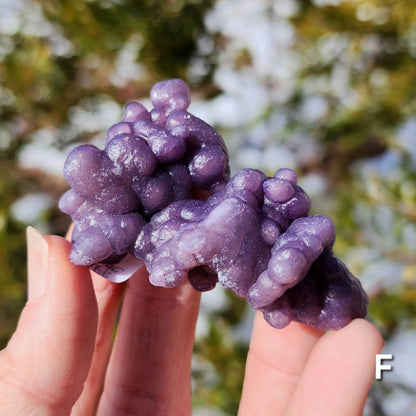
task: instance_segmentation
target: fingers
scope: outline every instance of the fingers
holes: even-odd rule
[[[153,286],[149,283],[147,273],[144,266],[129,280],[125,294],[116,340],[109,366],[103,394],[98,411],[99,416],[119,414],[151,415],[191,415],[191,406],[190,375],[195,326],[199,308],[200,295],[187,283],[175,288],[162,288]]]
[[[116,318],[124,291],[125,285],[113,283],[91,271],[93,285],[97,299],[99,314],[99,318],[93,358],[90,370],[82,393],[75,405],[70,416],[76,416],[95,415],[97,410],[99,399],[102,393],[106,371],[113,343],[113,335],[116,323]]]
[[[40,414],[66,415],[80,394],[91,363],[98,315],[95,297],[88,269],[72,265],[69,260],[70,243],[61,237],[53,236],[43,237],[31,227],[28,231],[29,300],[22,312],[17,329],[6,349],[1,352],[0,363],[3,377],[0,383],[0,394],[2,405],[2,410],[11,415],[20,414],[32,414],[35,408]]]
[[[323,332],[308,326],[299,323],[293,322],[283,329],[278,330],[270,326],[259,311],[256,316],[246,366],[246,371],[239,411],[239,416],[259,414],[263,416],[272,415],[284,415],[288,405],[310,353]]]
[[[307,365],[303,373],[293,397],[288,414],[293,415],[317,415],[357,416],[362,414],[364,405],[375,373],[375,355],[380,352],[383,346],[383,340],[378,330],[370,323],[362,319],[356,319],[341,330],[328,332],[320,339],[312,352]]]
[[[113,283],[92,271],[90,271],[93,285],[97,300],[99,313],[99,317],[93,357],[91,367],[82,393],[72,410],[71,416],[77,416],[92,415],[96,414],[98,405],[103,389],[105,376],[113,344],[113,335],[115,328],[117,315],[124,291],[125,285]],[[74,225],[72,222],[65,237],[70,241]]]

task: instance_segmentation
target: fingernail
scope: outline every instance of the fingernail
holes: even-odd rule
[[[42,296],[46,289],[47,279],[48,244],[44,237],[33,227],[29,226],[26,231],[27,239],[28,261],[28,300],[33,300]]]

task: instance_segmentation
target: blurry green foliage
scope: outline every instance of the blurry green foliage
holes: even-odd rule
[[[370,313],[375,323],[385,337],[386,339],[397,327],[407,327],[416,328],[416,287],[414,286],[403,285],[397,292],[388,292],[384,291],[375,296],[372,303],[370,305]]]
[[[327,82],[320,92],[327,97],[330,107],[319,132],[326,142],[327,159],[333,177],[344,180],[351,162],[385,152],[388,146],[388,137],[396,126],[416,111],[416,68],[415,64],[416,50],[416,34],[414,26],[416,15],[416,1],[363,0],[342,2],[338,5],[317,7],[310,0],[299,1],[300,7],[299,13],[293,18],[298,37],[295,47],[301,57],[303,69],[300,79],[300,86],[306,81],[314,80],[318,83],[325,77]],[[348,78],[348,93],[356,95],[351,104],[328,87],[337,70],[344,70],[344,76]],[[336,41],[342,46],[332,50]]]
[[[13,330],[25,299],[26,264],[25,227],[10,216],[9,207],[22,195],[40,189],[52,193],[55,199],[65,187],[64,181],[48,180],[43,173],[22,170],[16,161],[19,150],[32,140],[32,133],[46,127],[56,127],[56,148],[72,142],[89,140],[94,132],[79,131],[65,136],[72,108],[89,99],[99,101],[108,98],[123,105],[127,101],[147,96],[152,83],[164,78],[180,77],[186,80],[190,63],[195,53],[199,36],[204,34],[204,15],[217,1],[187,0],[37,0],[27,3],[27,19],[14,33],[0,33],[0,239],[0,348],[4,346]],[[304,167],[324,171],[330,181],[334,205],[329,206],[327,214],[334,218],[338,233],[337,251],[343,254],[356,244],[371,245],[351,214],[361,203],[371,212],[384,205],[392,210],[398,235],[396,249],[380,253],[382,257],[395,259],[405,265],[402,285],[394,292],[381,291],[372,298],[370,313],[387,338],[402,324],[414,325],[416,294],[415,289],[416,261],[413,248],[400,243],[401,230],[416,221],[416,170],[411,158],[403,154],[400,175],[394,180],[375,178],[370,191],[349,169],[355,162],[393,150],[402,151],[393,134],[397,125],[416,113],[416,1],[370,0],[343,1],[337,6],[317,6],[314,1],[298,0],[299,10],[291,20],[296,30],[295,48],[303,68],[297,80],[297,91],[287,105],[293,118],[292,126],[301,126],[322,140],[324,154],[319,166]],[[196,358],[210,362],[213,378],[208,380],[204,367],[194,372],[196,406],[209,404],[220,408],[230,414],[236,414],[241,390],[247,346],[230,340],[228,334],[244,313],[245,303],[230,294],[230,308],[212,316],[209,334],[196,343]],[[128,43],[132,45],[134,54],[143,71],[140,77],[118,84],[111,80],[119,54]],[[313,93],[323,95],[329,104],[326,116],[312,127],[298,117],[298,107],[306,97],[312,85]],[[210,78],[216,64],[215,50],[207,57],[210,71],[191,86],[212,95],[217,91]],[[341,68],[347,80],[349,100],[331,88],[331,80]],[[49,214],[50,232],[63,234],[67,223],[56,209]],[[235,68],[251,65],[250,53],[243,50],[236,58]],[[42,15],[47,25],[38,21],[38,31],[25,31],[25,22]],[[216,49],[223,47],[227,40],[219,35],[213,39]],[[322,52],[332,41],[342,48]]]
[[[205,406],[208,404],[214,408],[219,408],[231,415],[237,414],[244,377],[245,361],[247,353],[247,346],[241,343],[233,342],[229,335],[232,329],[229,322],[219,317],[211,318],[210,326],[210,330],[207,336],[197,341],[194,350],[196,355],[201,357],[211,364],[212,368],[207,368],[203,366],[201,370],[194,370],[193,374],[194,386],[194,392],[193,401],[195,406]],[[207,374],[212,373],[211,379]]]
[[[108,61],[111,61],[111,54],[120,49],[132,34],[140,34],[143,43],[140,52],[140,59],[156,77],[185,77],[187,65],[194,51],[195,41],[202,30],[202,20],[204,13],[211,5],[213,1],[163,1],[159,0],[145,1],[124,0],[119,2],[103,1],[86,2],[82,0],[75,1],[37,0],[42,5],[48,19],[59,24],[76,49],[78,57],[87,56],[92,54],[107,55]]]
[[[220,409],[231,415],[237,415],[244,377],[245,363],[248,347],[244,342],[231,338],[230,334],[235,326],[240,322],[246,307],[245,300],[237,296],[231,291],[226,291],[228,306],[219,312],[213,313],[209,318],[210,328],[208,334],[197,340],[194,349],[195,354],[210,363],[211,368],[202,367],[193,371],[194,390],[195,394],[193,398],[195,406],[203,406],[207,404]]]

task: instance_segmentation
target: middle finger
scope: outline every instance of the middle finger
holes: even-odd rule
[[[128,282],[123,303],[121,315],[114,348],[110,362],[104,389],[98,412],[99,416],[123,413],[139,415],[190,415],[191,409],[190,371],[196,321],[199,309],[200,293],[195,291],[187,282],[175,288],[163,288],[150,285],[145,267],[142,267]]]

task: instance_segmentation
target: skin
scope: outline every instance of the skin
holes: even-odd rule
[[[71,245],[65,238],[54,236],[42,237],[36,230],[28,228],[28,301],[22,312],[17,328],[6,348],[0,352],[0,415],[84,415],[191,415],[190,370],[195,327],[201,295],[186,284],[174,289],[157,288],[148,283],[146,271],[141,268],[126,284],[114,284],[90,272],[88,268],[73,265],[67,260]],[[292,323],[282,330],[274,330],[257,314],[254,326],[247,362],[239,415],[361,415],[375,371],[375,355],[382,350],[383,341],[377,329],[366,320],[357,319],[339,331],[322,332],[298,323]],[[116,336],[114,328],[122,300],[122,305]]]

